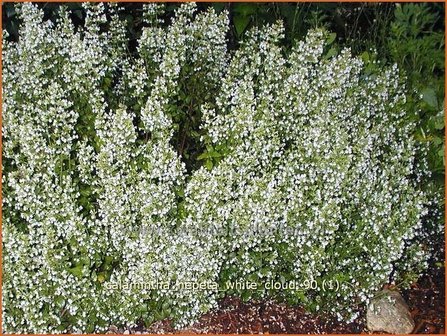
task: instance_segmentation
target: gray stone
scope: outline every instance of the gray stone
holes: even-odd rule
[[[108,333],[118,333],[118,328],[114,325],[110,325],[109,328]]]
[[[386,289],[379,292],[375,298],[371,302],[367,310],[367,326],[370,331],[382,331],[394,334],[408,334],[412,332],[415,326],[414,321],[412,318],[407,305],[399,292]]]

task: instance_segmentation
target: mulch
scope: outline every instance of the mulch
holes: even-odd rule
[[[240,298],[228,297],[220,301],[218,309],[203,315],[196,323],[187,329],[175,330],[169,320],[158,321],[146,329],[142,324],[134,328],[129,329],[129,333],[182,333],[201,334],[205,333],[222,334],[282,333],[299,334],[312,333],[316,334],[327,333],[369,333],[366,327],[365,314],[362,310],[358,319],[351,323],[339,323],[336,319],[308,313],[301,307],[295,307],[272,301],[255,301],[243,302]],[[415,328],[413,333],[422,334],[445,334],[445,286],[444,267],[430,269],[429,273],[424,275],[409,289],[401,292],[408,305],[415,322]]]
[[[417,283],[412,286],[411,289],[403,291],[402,295],[410,308],[410,311],[415,322],[415,328],[413,333],[422,334],[437,334],[435,333],[445,334],[445,271],[444,267],[434,267],[429,272],[429,274],[422,276]]]
[[[307,313],[302,307],[293,307],[271,301],[243,303],[239,298],[227,298],[222,301],[218,310],[212,313],[204,315],[195,325],[184,331],[196,333],[265,333],[290,333],[294,334],[313,333],[323,333],[325,332],[338,333],[348,332],[357,333],[364,331],[364,324],[356,322],[348,324],[338,322],[334,319],[321,317]]]

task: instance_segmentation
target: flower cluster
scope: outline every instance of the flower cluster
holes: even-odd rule
[[[428,259],[428,251],[417,239],[431,199],[417,185],[426,168],[416,161],[417,147],[411,136],[415,126],[405,112],[405,95],[396,66],[368,73],[362,61],[345,50],[334,56],[327,54],[328,32],[313,30],[286,55],[280,44],[284,33],[280,23],[251,31],[234,55],[227,50],[228,16],[210,10],[197,13],[194,3],[180,5],[169,25],[159,18],[164,6],[154,4],[144,5],[144,27],[134,55],[128,53],[126,27],[117,4],[84,4],[86,15],[85,25],[74,28],[68,9],[61,6],[58,22],[44,21],[42,11],[29,2],[18,7],[22,22],[19,41],[9,41],[5,30],[3,53],[3,306],[3,324],[5,332],[24,333],[102,332],[110,325],[170,318],[182,327],[213,307],[222,293],[216,289],[193,290],[123,287],[118,291],[110,290],[112,283],[166,283],[248,281],[257,282],[303,280],[337,281],[337,291],[311,287],[304,291],[259,291],[250,295],[282,297],[318,310],[324,309],[347,319],[355,317],[354,305],[366,302],[384,283],[395,280],[403,272],[414,270]],[[202,124],[201,133],[207,164],[187,175],[184,162],[172,144],[177,130],[177,115],[188,113],[192,98],[184,95],[186,84],[193,84]]]
[[[400,275],[392,271],[404,259],[413,265],[422,262],[428,256],[423,247],[413,241],[421,227],[429,199],[419,188],[415,178],[422,173],[415,170],[416,145],[412,137],[414,125],[405,114],[405,95],[396,66],[371,74],[364,73],[364,63],[345,50],[335,57],[325,58],[327,33],[317,30],[312,32],[285,57],[278,43],[283,33],[280,26],[274,25],[259,31],[252,31],[247,43],[239,49],[230,64],[214,106],[204,106],[204,127],[208,134],[204,140],[211,146],[227,153],[213,170],[202,169],[196,172],[187,186],[189,223],[194,223],[196,231],[204,233],[202,240],[220,261],[221,272],[225,279],[261,282],[315,279],[318,283],[337,282],[337,291],[317,289],[302,292],[292,291],[285,295],[293,302],[299,302],[315,309],[325,308],[341,317],[352,318],[357,314],[350,307],[357,302],[367,302],[382,285]],[[412,262],[404,258],[409,253],[415,258]],[[230,232],[230,239],[221,232]],[[266,291],[261,296],[273,294]]]

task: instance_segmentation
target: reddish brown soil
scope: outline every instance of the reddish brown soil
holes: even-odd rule
[[[222,300],[216,310],[202,316],[199,321],[189,328],[182,330],[174,330],[169,321],[165,320],[154,323],[147,329],[142,326],[130,329],[130,333],[212,333],[216,334],[241,333],[289,333],[293,334],[320,333],[367,333],[364,313],[355,321],[351,324],[341,323],[334,319],[307,313],[302,307],[293,307],[271,301],[253,302],[244,303],[240,299],[228,297]],[[434,268],[426,275],[422,276],[416,284],[402,293],[408,304],[416,325],[413,333],[422,334],[445,334],[445,307],[444,268]]]
[[[205,315],[192,327],[185,332],[204,333],[277,333],[292,333],[296,334],[311,333],[321,333],[325,332],[340,333],[344,332],[357,333],[364,331],[363,323],[356,322],[351,324],[346,324],[340,323],[335,320],[313,315],[308,313],[302,307],[292,307],[270,301],[264,302],[255,302],[243,303],[240,299],[232,298],[226,298],[221,303],[219,309],[215,312]]]
[[[413,333],[422,334],[433,334],[438,333],[445,334],[445,268],[433,268],[428,275],[421,277],[417,283],[413,285],[411,289],[404,291],[403,295],[410,308],[411,313],[415,321],[415,328]]]

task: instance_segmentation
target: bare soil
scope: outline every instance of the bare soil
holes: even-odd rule
[[[217,309],[204,315],[191,327],[181,330],[175,330],[169,320],[159,321],[153,324],[149,328],[145,328],[143,322],[134,328],[129,328],[126,333],[155,333],[159,334],[174,333],[182,333],[201,334],[206,333],[221,334],[286,333],[294,334],[349,333],[370,333],[366,328],[365,315],[364,311],[360,309],[361,314],[357,320],[350,324],[338,322],[335,318],[307,313],[302,307],[295,307],[272,301],[255,301],[243,302],[240,298],[228,297],[221,301]],[[413,333],[422,334],[445,334],[445,268],[434,267],[425,275],[420,278],[410,289],[403,291],[403,296],[408,304],[416,325]],[[108,333],[121,333],[125,330],[115,328]]]

